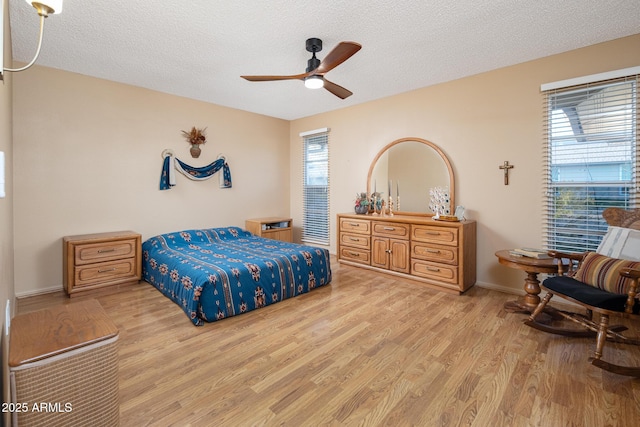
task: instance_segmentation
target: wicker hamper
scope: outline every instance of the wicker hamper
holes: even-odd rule
[[[118,331],[97,301],[89,300],[16,316],[11,323],[9,351],[12,414],[13,426],[119,426]]]

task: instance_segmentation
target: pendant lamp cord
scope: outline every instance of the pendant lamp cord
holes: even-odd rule
[[[23,71],[27,69],[33,65],[36,61],[40,53],[41,48],[43,39],[44,25],[44,21],[46,16],[40,14],[40,32],[38,45],[37,50],[34,57],[30,63],[23,67],[16,69],[5,68],[2,70],[9,72],[18,72]]]

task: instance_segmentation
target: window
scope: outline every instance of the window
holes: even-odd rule
[[[640,185],[637,172],[639,168],[637,91],[638,74],[565,87],[560,87],[545,91],[545,134],[546,138],[545,169],[546,205],[543,210],[543,232],[547,248],[570,252],[595,251],[607,229],[607,224],[602,218],[602,211],[608,207],[634,208],[636,203],[636,193]]]
[[[303,215],[302,238],[303,242],[329,245],[329,167],[328,136],[329,128],[313,131],[302,133],[303,141]]]

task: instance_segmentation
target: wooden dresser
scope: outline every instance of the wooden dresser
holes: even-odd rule
[[[292,218],[280,217],[266,217],[262,218],[249,219],[245,221],[245,226],[246,230],[258,236],[287,242],[293,242],[292,222]]]
[[[462,293],[475,284],[476,280],[476,222],[467,220],[458,222],[438,221],[426,216],[399,215],[383,217],[367,215],[339,214],[337,218],[338,234],[337,259],[342,263],[367,268],[416,280],[448,290]]]
[[[65,290],[70,297],[90,291],[116,285],[138,283],[141,278],[141,235],[131,231],[112,232],[69,236],[63,237],[63,277]]]

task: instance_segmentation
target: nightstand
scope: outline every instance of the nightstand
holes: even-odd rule
[[[249,219],[245,221],[245,228],[250,232],[258,236],[287,242],[293,242],[292,223],[292,219],[283,217],[266,217],[262,218]]]
[[[65,290],[70,297],[90,291],[111,286],[138,283],[141,278],[141,235],[131,231],[112,232],[69,236],[63,237],[63,277]]]

